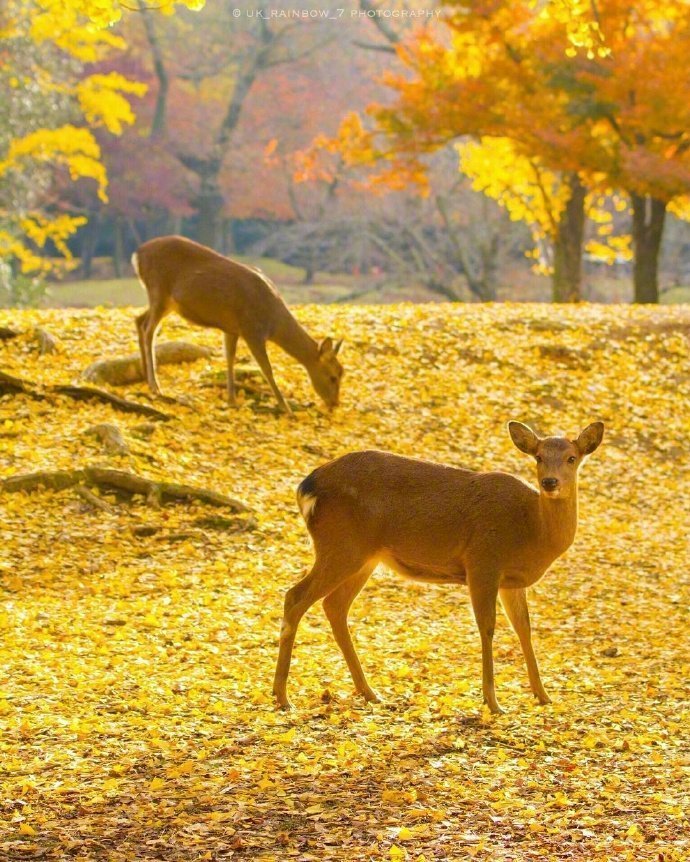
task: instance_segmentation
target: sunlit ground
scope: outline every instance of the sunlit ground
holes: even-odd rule
[[[98,464],[209,487],[243,499],[252,509],[256,527],[242,534],[191,527],[206,506],[156,508],[111,499],[112,513],[95,508],[71,490],[0,496],[0,718],[1,858],[95,860],[299,859],[438,860],[685,860],[690,857],[688,721],[690,717],[688,522],[690,515],[690,413],[690,312],[685,308],[401,305],[304,307],[296,313],[312,333],[345,336],[342,407],[331,416],[317,408],[304,370],[274,348],[276,378],[297,409],[294,420],[259,409],[251,394],[237,411],[224,406],[221,336],[167,320],[161,338],[185,338],[216,347],[215,359],[160,369],[164,392],[193,399],[193,406],[162,405],[174,418],[144,430],[148,420],[92,402],[7,396],[0,398],[0,470],[3,475]],[[345,451],[372,446],[479,469],[506,469],[531,479],[533,463],[513,447],[504,426],[513,417],[542,430],[575,432],[596,418],[606,423],[605,443],[582,469],[580,530],[574,546],[531,593],[535,646],[552,706],[535,706],[517,642],[501,616],[496,639],[497,689],[505,714],[492,719],[481,707],[479,638],[463,590],[408,585],[386,572],[376,573],[352,610],[352,622],[363,665],[385,702],[367,706],[352,694],[351,680],[318,605],[301,624],[289,686],[296,712],[275,711],[270,695],[283,595],[311,562],[311,548],[294,501],[294,486],[314,466]],[[68,382],[94,360],[136,350],[132,309],[74,311],[0,312],[0,323],[22,331],[18,338],[0,343],[1,370],[37,382]],[[84,430],[100,421],[117,423],[131,449],[130,455],[109,455]],[[38,323],[60,339],[60,352],[40,358],[32,334]],[[118,393],[149,404],[144,385],[132,385]]]

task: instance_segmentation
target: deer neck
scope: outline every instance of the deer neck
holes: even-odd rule
[[[306,331],[292,315],[286,306],[285,313],[280,316],[271,338],[275,343],[307,369],[311,368],[318,360],[318,344]]]
[[[564,553],[574,540],[577,527],[578,515],[578,502],[577,487],[576,485],[570,495],[563,498],[549,498],[542,494],[539,495],[539,520],[542,538],[544,545],[557,555]]]

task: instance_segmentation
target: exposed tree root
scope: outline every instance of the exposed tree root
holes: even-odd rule
[[[85,381],[101,384],[105,383],[118,386],[143,381],[144,377],[140,356],[138,353],[119,358],[98,361],[89,366],[82,375]],[[173,341],[156,344],[156,360],[158,365],[188,363],[201,358],[206,358],[212,355],[213,351],[209,348],[184,342]]]
[[[207,531],[212,530],[237,533],[250,531],[256,529],[256,521],[253,517],[246,518],[236,517],[234,518],[222,518],[223,524],[213,523],[213,519],[198,518],[193,520],[191,526],[172,531],[164,526],[152,525],[140,525],[133,528],[132,533],[139,538],[152,538],[156,541],[173,543],[190,540],[201,540],[208,538]]]
[[[102,423],[86,429],[85,434],[91,436],[97,437],[104,446],[107,451],[113,452],[119,454],[128,454],[130,450],[119,428],[115,425],[111,423]]]
[[[31,395],[31,389],[29,384],[21,379],[8,374],[0,370],[0,395],[7,394],[26,393]]]
[[[56,337],[46,330],[38,326],[34,331],[34,335],[39,349],[39,354],[41,356],[58,352],[59,348],[59,341]]]
[[[127,400],[108,392],[92,387],[86,387],[70,385],[58,385],[49,388],[53,392],[70,397],[76,400],[98,400],[104,403],[111,404],[114,408],[123,412],[135,413],[166,421],[170,419],[170,415],[162,412],[150,406]]]
[[[245,512],[249,511],[247,506],[241,502],[212,490],[183,484],[167,482],[157,482],[129,472],[99,467],[87,467],[66,471],[41,471],[9,477],[0,481],[0,489],[7,492],[25,491],[29,493],[41,489],[46,489],[58,491],[75,486],[92,486],[129,495],[143,495],[151,506],[158,507],[167,502],[184,501],[198,501],[214,506],[229,509],[234,512]]]
[[[97,496],[84,485],[77,485],[75,490],[78,495],[86,502],[93,507],[112,515],[115,511],[114,508],[108,503]]]
[[[169,414],[164,413],[152,407],[124,399],[116,395],[94,387],[69,385],[51,385],[41,386],[30,381],[15,377],[0,370],[0,395],[11,394],[25,394],[37,400],[47,400],[51,394],[63,395],[78,400],[95,400],[112,405],[116,409],[124,412],[135,413],[165,421],[171,418]]]

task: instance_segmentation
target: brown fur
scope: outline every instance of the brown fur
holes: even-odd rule
[[[133,265],[148,295],[150,307],[136,319],[143,365],[149,386],[155,394],[160,394],[156,373],[153,345],[157,328],[165,316],[175,311],[189,321],[200,326],[220,329],[224,332],[228,374],[228,401],[235,403],[234,363],[237,340],[242,337],[254,356],[282,408],[289,413],[289,408],[275,381],[266,350],[266,341],[274,342],[304,366],[316,391],[329,407],[337,406],[342,368],[336,357],[341,342],[334,345],[329,337],[318,344],[295,319],[271,282],[261,271],[232,260],[184,237],[171,236],[154,239],[140,246],[132,259]]]
[[[379,561],[409,578],[422,581],[467,584],[482,640],[484,698],[493,711],[499,711],[493,684],[492,641],[498,595],[522,643],[533,693],[543,703],[548,702],[532,650],[525,592],[572,543],[577,527],[577,471],[582,459],[599,445],[604,429],[600,422],[590,426],[574,441],[556,437],[538,438],[527,426],[510,422],[511,435],[518,448],[535,456],[540,490],[507,473],[464,470],[378,451],[353,452],[317,468],[298,488],[298,500],[314,543],[316,559],[312,571],[286,594],[283,632],[274,690],[281,705],[287,705],[286,685],[293,642],[299,620],[310,605],[321,598],[358,690],[370,699],[376,698],[365,679],[346,626],[349,606]]]

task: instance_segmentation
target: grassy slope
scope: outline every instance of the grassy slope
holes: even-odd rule
[[[392,283],[382,286],[366,276],[318,274],[314,285],[303,284],[303,270],[270,258],[249,258],[239,256],[238,260],[259,267],[273,279],[289,304],[343,302],[355,295],[358,302],[390,303],[394,302],[439,300],[438,296],[430,293],[423,288],[411,286],[400,287]],[[136,278],[109,278],[84,281],[69,281],[51,285],[46,305],[53,307],[141,306],[146,304],[146,294]],[[548,279],[521,270],[505,278],[506,283],[499,293],[499,299],[547,300],[549,296]],[[594,301],[627,302],[631,300],[631,285],[629,280],[612,278],[606,275],[598,275],[587,278],[583,294]],[[690,286],[677,286],[663,291],[661,297],[661,304],[690,303]],[[100,261],[101,268],[107,262]]]
[[[78,282],[68,282],[62,285],[51,285],[47,306],[51,307],[86,307],[109,306],[113,307],[142,306],[146,305],[146,294],[137,279],[107,279],[101,280]],[[285,283],[281,284],[281,293],[290,304],[300,303],[308,299],[314,302],[326,303],[335,301],[351,291],[351,287],[342,280],[338,282],[320,283],[308,286]]]
[[[313,285],[304,285],[297,279],[280,281],[280,291],[290,305],[309,302],[326,303],[342,301],[356,291],[358,302],[378,302],[421,301],[440,298],[413,287],[401,288],[389,288],[364,292],[364,286],[357,286],[351,278],[346,276],[336,277],[331,276],[327,278],[320,278]],[[146,304],[145,293],[136,278],[68,282],[52,286],[46,304],[50,307],[142,306]],[[661,305],[690,303],[690,287],[675,287],[661,293]],[[617,282],[615,287],[599,290],[598,294],[603,300],[606,296],[622,299],[621,294],[626,297],[630,290]]]
[[[147,302],[145,292],[136,278],[117,278],[68,281],[51,285],[49,298],[47,305],[54,307],[93,307],[101,305],[118,307],[143,305]],[[293,303],[309,301],[314,302],[330,302],[344,296],[354,289],[355,285],[351,276],[331,277],[308,286],[303,285],[303,270],[270,258],[246,258],[238,255],[237,260],[261,268],[267,275],[278,283],[287,301]]]
[[[92,509],[71,492],[3,496],[0,606],[0,782],[8,805],[0,832],[0,858],[119,859],[392,859],[567,860],[686,860],[690,854],[687,785],[688,657],[690,472],[686,455],[690,424],[690,312],[683,308],[401,305],[390,307],[303,307],[297,313],[313,332],[346,335],[343,405],[332,417],[307,404],[313,397],[302,369],[274,350],[276,378],[302,409],[293,421],[244,406],[233,412],[222,403],[220,338],[172,319],[164,324],[164,338],[186,337],[216,347],[216,360],[161,370],[164,390],[193,398],[194,407],[164,405],[175,418],[145,434],[140,418],[88,403],[0,398],[0,468],[1,474],[100,463],[210,486],[245,499],[256,512],[257,530],[234,536],[210,530],[173,543],[132,534],[135,525],[187,532],[198,510],[117,504],[113,515]],[[284,592],[311,562],[311,551],[294,502],[294,485],[316,464],[351,449],[375,446],[481,469],[504,468],[530,478],[533,467],[510,443],[504,425],[511,418],[572,432],[597,417],[607,424],[605,444],[582,469],[580,530],[574,547],[532,592],[536,648],[552,707],[534,707],[519,650],[502,617],[497,631],[498,696],[507,713],[491,720],[481,712],[479,642],[464,591],[404,585],[386,572],[375,575],[351,613],[363,663],[386,702],[368,707],[351,695],[350,681],[319,606],[301,624],[290,683],[297,713],[275,713],[269,696]],[[26,333],[0,346],[0,368],[39,381],[70,380],[94,359],[135,350],[132,309],[0,313],[0,321]],[[132,455],[106,455],[84,429],[104,420],[117,423],[132,447]],[[62,338],[62,352],[39,358],[30,331],[38,322]],[[143,386],[131,386],[124,394],[147,401]]]

